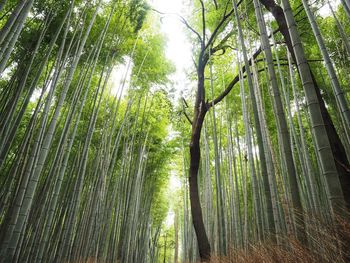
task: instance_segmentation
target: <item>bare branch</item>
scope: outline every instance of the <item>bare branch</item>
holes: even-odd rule
[[[227,0],[225,6],[224,15],[225,17],[228,7],[228,6],[231,1],[232,0]]]
[[[225,45],[221,46],[218,50],[217,48],[214,53],[211,53],[211,56],[221,56],[226,53],[226,51],[228,48],[232,50],[236,50],[238,49],[230,45]],[[221,53],[217,54],[218,51],[221,51]]]
[[[186,118],[192,126],[193,123],[192,120],[191,120],[185,110],[183,110],[183,114],[184,114]]]
[[[234,13],[234,9],[231,9],[229,13],[226,14],[226,9],[223,16],[219,23],[214,30],[205,47],[206,50],[214,41],[220,29],[230,16]],[[240,0],[237,4],[238,7],[241,4],[243,0]]]
[[[216,0],[213,0],[215,7],[216,11],[218,9],[218,5]]]
[[[182,111],[186,118],[192,126],[193,122],[188,115],[186,111],[186,107],[187,108],[189,107],[184,97],[182,97],[182,101],[183,103],[182,107],[183,109]]]
[[[226,35],[220,42],[218,45],[210,49],[210,57],[211,56],[215,54],[215,53],[219,51],[223,51],[223,53],[221,55],[225,53],[227,47],[228,48],[232,48],[230,49],[235,50],[235,48],[227,44],[225,44],[228,39],[233,35],[233,31],[232,31]],[[209,59],[209,55],[208,53],[204,53],[206,54],[203,54],[203,63],[206,64]]]
[[[249,29],[255,33],[256,35],[260,36],[260,33],[256,30],[255,29],[249,22],[250,21],[246,20],[246,23]]]
[[[235,84],[239,81],[239,75],[237,75],[229,84],[223,92],[216,98],[210,102],[207,103],[208,110],[211,106],[215,105],[224,99],[229,93],[232,89]],[[249,65],[251,65],[252,59],[256,60],[255,59],[262,51],[261,45],[249,60]],[[268,36],[270,37],[280,31],[277,29],[272,32],[272,34]],[[246,71],[245,66],[243,66],[242,69],[242,74]]]
[[[181,21],[181,22],[185,24],[185,26],[197,36],[201,44],[203,42],[202,38],[198,32],[188,23],[184,17],[176,13],[165,13],[160,11],[153,8],[150,9],[157,13],[163,15],[172,15],[178,17]]]
[[[210,46],[216,37],[221,27],[229,17],[233,14],[234,10],[232,9],[228,14],[223,16],[223,17],[213,32],[208,41],[208,42],[205,47],[205,50]]]
[[[235,84],[239,82],[239,73],[228,85],[224,91],[216,98],[213,100],[209,102],[207,102],[207,105],[208,109],[214,105],[215,105],[224,99],[229,93],[235,85]],[[253,54],[252,58],[249,59],[249,65],[251,65],[253,59],[255,59],[262,51],[261,47]],[[243,66],[242,68],[242,72],[243,74],[246,70],[245,66]]]
[[[184,97],[182,97],[183,102],[186,108],[188,108],[189,107],[187,102],[186,101]]]
[[[197,69],[198,67],[197,62],[196,62],[194,57],[192,56],[191,58],[193,63],[194,63],[195,68]]]
[[[228,46],[230,46],[226,44],[226,41],[233,35],[233,31],[232,31],[226,35],[220,42],[217,46],[213,47],[210,51],[210,54],[213,54],[219,50],[221,50],[223,47]]]
[[[204,4],[202,0],[199,0],[201,5],[202,15],[202,33],[203,31],[202,39],[203,43],[202,41],[202,48],[203,50],[205,46],[206,32],[205,34],[206,29],[205,16],[205,8]]]

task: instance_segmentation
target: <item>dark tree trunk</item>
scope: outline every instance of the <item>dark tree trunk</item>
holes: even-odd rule
[[[310,67],[310,69],[313,79],[315,89],[318,99],[324,123],[326,126],[327,134],[330,141],[331,146],[336,166],[339,176],[345,201],[349,209],[350,207],[350,165],[346,155],[345,149],[336,130],[332,120],[323,100],[320,89]],[[274,0],[260,0],[267,10],[269,10],[274,17],[279,26],[279,30],[283,36],[286,42],[287,47],[292,56],[294,62],[296,61],[294,52],[285,17],[284,16],[283,10],[280,6],[276,4]]]
[[[192,132],[190,146],[190,160],[189,177],[190,199],[192,218],[193,224],[197,238],[198,249],[200,256],[202,262],[206,262],[210,260],[211,249],[204,225],[202,211],[200,203],[199,192],[198,179],[198,175],[200,160],[200,139],[201,131],[206,113],[207,111],[207,107],[204,101],[204,67],[198,67],[198,88],[194,112],[195,112],[193,121],[192,126]]]

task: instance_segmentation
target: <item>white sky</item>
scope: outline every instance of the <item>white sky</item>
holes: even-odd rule
[[[161,29],[166,35],[168,39],[168,42],[166,51],[168,58],[172,60],[176,65],[182,68],[192,64],[191,59],[191,46],[184,32],[186,29],[183,24],[179,19],[179,18],[173,15],[159,15],[162,16],[161,23]],[[185,1],[181,0],[150,0],[150,4],[151,4],[153,8],[161,12],[168,13],[174,13],[182,15],[186,14],[185,7]]]
[[[326,4],[322,6],[323,7],[319,9],[318,14],[323,17],[331,15],[331,11],[328,5],[329,4]],[[340,0],[331,0],[329,1],[332,6],[332,7],[335,11],[337,7],[340,3]]]
[[[111,76],[109,80],[112,86],[111,85],[110,94],[114,96],[118,94],[119,97],[120,92],[123,92],[123,95],[125,95],[125,92],[130,82],[131,75],[133,64],[130,57],[128,56],[124,57],[125,63],[119,64],[115,66],[114,67],[112,71]]]
[[[185,17],[186,11],[186,3],[190,5],[189,1],[183,0],[148,0],[149,4],[155,9],[163,13],[169,13],[169,15],[157,15],[160,20],[161,30],[165,35],[167,39],[166,51],[166,55],[174,64],[176,68],[176,71],[170,78],[174,85],[175,93],[175,102],[181,94],[181,91],[188,89],[191,84],[187,77],[185,72],[193,66],[191,57],[192,53],[191,49],[191,45],[186,36],[186,28],[177,16],[172,14],[180,14]],[[111,94],[114,95],[119,91],[124,78],[126,77],[126,87],[129,83],[131,67],[127,71],[127,66],[124,64],[120,64],[113,69],[111,81],[113,86],[111,90]]]
[[[182,91],[190,88],[191,82],[186,75],[186,71],[191,69],[193,66],[192,57],[192,50],[191,45],[187,37],[186,31],[187,29],[177,16],[168,14],[170,15],[160,15],[161,30],[165,35],[167,39],[166,54],[167,58],[173,62],[176,68],[176,72],[170,77],[173,83],[175,91],[174,104],[177,100],[181,95]],[[186,0],[149,0],[150,5],[155,9],[163,13],[172,13],[179,14],[185,17],[186,15]],[[169,195],[175,195],[177,191],[181,188],[181,183],[180,176],[177,175],[175,170],[172,170],[171,173],[168,186]],[[164,223],[165,223],[166,228],[170,228],[174,223],[175,212],[170,208],[167,215]]]
[[[180,178],[177,173],[179,171],[175,170],[171,170],[170,175],[170,177],[168,187],[168,192],[169,194],[174,196],[174,198],[180,193],[178,192],[182,187],[182,183]],[[164,223],[165,223],[166,228],[169,228],[173,226],[174,222],[175,214],[172,208],[168,211],[168,212],[167,216]]]
[[[176,68],[176,72],[171,77],[172,82],[173,80],[175,91],[175,100],[180,95],[182,90],[188,89],[191,84],[187,77],[185,72],[193,67],[192,57],[192,48],[186,34],[188,30],[176,15],[160,15],[161,31],[165,34],[167,38],[166,55],[174,64]],[[185,8],[190,4],[190,1],[182,0],[149,0],[150,5],[157,10],[164,13],[173,13],[181,15],[185,17],[189,8]]]

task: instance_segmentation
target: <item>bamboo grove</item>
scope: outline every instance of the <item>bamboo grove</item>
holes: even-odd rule
[[[215,260],[216,255],[231,262],[242,262],[233,256],[237,250],[248,256],[256,245],[279,247],[286,254],[295,254],[290,262],[348,262],[350,237],[346,235],[350,205],[350,77],[350,5],[348,0],[333,1],[289,0],[210,0],[183,1],[187,11],[175,16],[182,22],[192,45],[193,64],[185,87],[178,91],[171,77],[176,69],[166,55],[166,37],[159,31],[163,17],[174,16],[152,8],[152,1],[131,0],[0,0],[0,262],[191,262]],[[294,251],[295,245],[307,251],[304,259]],[[172,190],[171,177],[180,181],[180,189]],[[166,223],[170,211],[174,216],[174,222]],[[283,262],[283,258],[268,261],[265,257],[264,262]]]
[[[157,237],[161,216],[157,215],[162,203],[153,201],[159,199],[166,160],[170,150],[164,142],[170,104],[163,91],[150,92],[151,85],[160,85],[167,80],[166,74],[172,71],[172,65],[162,59],[163,40],[145,19],[147,4],[141,1],[7,1],[2,8],[1,50],[2,54],[1,111],[1,262],[71,262],[96,258],[102,261],[116,262],[118,258],[124,262],[141,262],[144,257],[153,262],[156,255],[155,246],[149,242]],[[110,80],[116,65],[121,63],[128,66],[120,73],[124,78],[119,86],[111,85]]]

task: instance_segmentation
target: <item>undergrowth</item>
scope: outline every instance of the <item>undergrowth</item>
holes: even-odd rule
[[[280,237],[279,245],[271,243],[249,244],[246,249],[240,249],[234,248],[230,249],[227,256],[212,256],[210,263],[257,263],[261,262],[268,263],[319,263],[323,262],[342,263],[346,263],[350,262],[350,226],[349,215],[345,219],[341,217],[337,217],[336,222],[332,224],[321,223],[322,221],[313,219],[307,223],[308,244],[302,244],[292,237]]]

